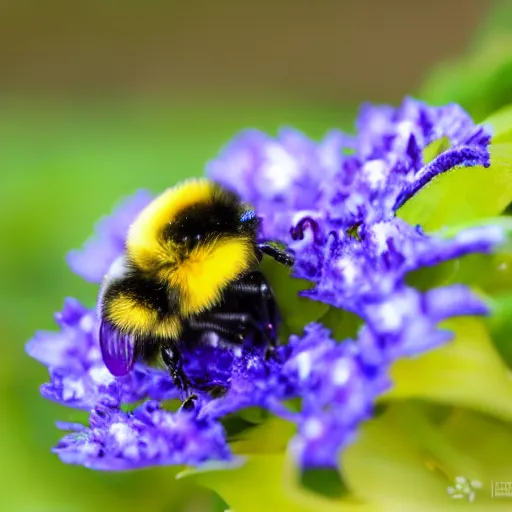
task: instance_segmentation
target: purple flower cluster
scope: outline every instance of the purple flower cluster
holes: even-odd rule
[[[223,460],[230,457],[223,429],[220,424],[208,418],[200,418],[192,411],[183,411],[179,414],[165,411],[157,401],[148,401],[129,414],[115,407],[100,404],[93,409],[90,418],[90,429],[78,424],[58,424],[61,429],[75,431],[63,438],[54,450],[64,462],[78,464],[95,469],[122,470],[128,466],[132,469],[152,465],[172,465],[199,464],[211,459]]]
[[[365,106],[360,114],[355,137],[334,131],[317,144],[295,130],[285,130],[275,139],[256,131],[246,132],[233,141],[207,169],[208,177],[238,192],[243,199],[253,204],[262,219],[262,238],[284,241],[295,253],[294,275],[312,281],[316,286],[302,295],[360,315],[364,323],[355,340],[336,341],[321,323],[306,325],[302,336],[293,336],[267,361],[251,347],[228,350],[217,338],[185,353],[184,368],[200,395],[193,410],[165,411],[160,403],[179,396],[166,372],[138,363],[130,375],[118,379],[110,375],[100,358],[97,315],[70,298],[57,318],[59,333],[38,333],[28,345],[28,353],[49,367],[51,382],[42,386],[43,396],[69,406],[91,410],[90,426],[62,425],[72,432],[54,449],[64,461],[101,469],[128,469],[157,464],[199,464],[209,459],[229,460],[229,440],[220,423],[224,416],[252,406],[262,407],[298,425],[298,432],[289,445],[303,467],[336,465],[340,450],[356,436],[359,423],[371,417],[374,401],[390,384],[386,371],[395,359],[419,354],[451,339],[451,334],[436,327],[440,321],[453,316],[487,313],[485,305],[466,287],[455,284],[421,293],[405,283],[406,273],[473,252],[489,252],[504,239],[499,228],[477,228],[460,232],[451,239],[429,236],[395,217],[396,210],[434,177],[457,166],[489,165],[489,133],[475,124],[457,105],[434,108],[408,98],[399,108]],[[68,258],[73,271],[89,280],[99,283],[110,265],[121,253],[129,224],[151,198],[141,191],[98,225],[96,237]],[[426,147],[444,138],[450,147],[425,162]],[[222,397],[214,397],[200,390],[217,385],[228,389]],[[299,411],[290,409],[286,403],[291,398],[301,398]],[[148,400],[132,412],[125,412],[122,405]]]
[[[102,360],[98,339],[99,322],[95,311],[89,310],[74,299],[66,299],[63,311],[56,315],[56,321],[61,330],[57,332],[38,332],[27,345],[27,353],[48,367],[51,381],[41,387],[41,393],[46,398],[78,409],[91,410],[100,402],[119,407],[124,403],[133,403],[148,397],[158,400],[166,400],[178,398],[179,394],[175,388],[170,377],[159,370],[138,364],[130,374],[122,378],[115,378],[107,369]]]
[[[459,106],[431,107],[411,99],[406,99],[400,107],[364,105],[357,120],[357,135],[350,136],[338,131],[332,131],[319,143],[313,142],[299,132],[291,129],[282,130],[276,139],[257,131],[247,131],[239,136],[227,146],[218,159],[208,165],[207,174],[214,180],[235,190],[254,207],[263,220],[262,237],[291,242],[290,227],[306,216],[318,216],[329,231],[334,227],[343,229],[393,219],[395,211],[434,177],[455,167],[483,165],[487,167],[490,163],[488,148],[491,136],[484,127],[475,125],[471,119]],[[428,162],[424,162],[424,151],[430,144],[445,137],[451,147]]]

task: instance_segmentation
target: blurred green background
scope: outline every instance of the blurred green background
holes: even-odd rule
[[[97,290],[70,273],[63,260],[68,250],[81,246],[98,218],[109,211],[122,196],[143,187],[158,191],[187,176],[202,174],[204,166],[237,131],[250,125],[274,133],[282,125],[294,125],[316,138],[332,127],[351,128],[357,103],[364,100],[397,102],[405,94],[418,95],[434,102],[459,101],[479,119],[511,100],[512,68],[512,4],[470,0],[418,2],[368,0],[362,1],[296,0],[161,2],[112,1],[107,3],[32,2],[27,0],[0,3],[0,241],[1,302],[3,349],[0,364],[0,394],[4,411],[0,426],[0,507],[10,511],[73,511],[106,510],[197,511],[224,510],[216,497],[185,482],[175,483],[173,470],[163,468],[128,474],[104,474],[64,465],[49,450],[61,436],[54,426],[55,420],[73,419],[73,412],[41,399],[37,387],[47,379],[47,371],[24,354],[24,345],[36,329],[53,329],[53,313],[61,308],[64,296],[75,296],[92,306]]]

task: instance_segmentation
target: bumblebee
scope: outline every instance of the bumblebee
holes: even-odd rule
[[[250,333],[256,342],[269,349],[277,344],[278,311],[272,291],[259,267],[264,253],[287,266],[293,265],[293,256],[270,243],[257,243],[259,220],[255,212],[234,193],[209,180],[189,180],[167,190],[146,207],[130,227],[123,256],[114,262],[103,281],[98,302],[100,322],[99,337],[104,363],[114,376],[128,375],[136,359],[150,360],[159,355],[179,388],[185,393],[189,387],[189,381],[183,370],[181,348],[186,344],[200,343],[206,333],[215,333],[228,344],[239,346]]]

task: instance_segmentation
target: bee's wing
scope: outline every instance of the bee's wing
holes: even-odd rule
[[[99,336],[100,344],[103,360],[109,371],[115,376],[123,376],[129,373],[133,366],[135,357],[135,336],[128,333],[122,333],[117,330],[107,321],[103,320],[100,325]]]

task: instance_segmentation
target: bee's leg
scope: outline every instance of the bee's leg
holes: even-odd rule
[[[277,311],[273,294],[263,275],[259,272],[255,272],[241,281],[233,284],[230,288],[230,292],[234,295],[241,297],[250,297],[254,299],[256,308],[255,314],[260,322],[252,321],[260,326],[258,330],[263,331],[263,337],[270,347],[275,347],[277,344],[276,326],[278,318]]]
[[[283,251],[271,244],[263,242],[257,245],[258,249],[263,253],[271,257],[278,262],[284,265],[288,266],[292,266],[295,259],[293,255],[285,251]]]
[[[195,401],[196,399],[197,401],[197,395],[193,394],[191,394],[186,398],[184,399],[182,403],[181,408],[188,411],[194,409]]]
[[[169,346],[163,346],[161,352],[163,361],[170,374],[173,379],[175,385],[181,392],[183,397],[185,397],[183,402],[182,407],[187,408],[193,407],[193,402],[197,397],[193,394],[189,394],[190,383],[183,370],[181,357],[179,351]]]

